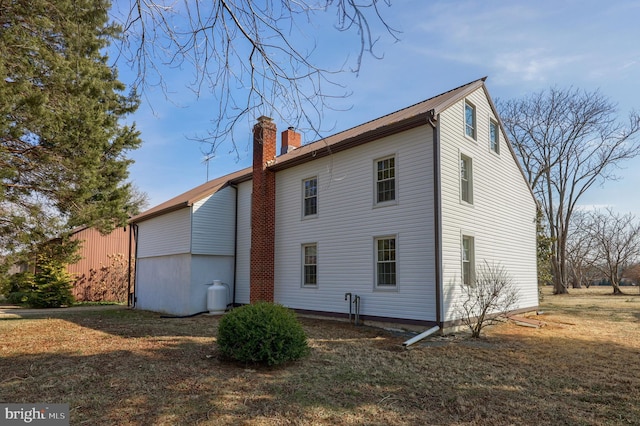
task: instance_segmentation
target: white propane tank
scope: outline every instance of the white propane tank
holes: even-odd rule
[[[207,292],[207,308],[210,315],[215,315],[224,314],[227,304],[227,290],[225,285],[219,280],[214,280],[212,285],[209,288]]]

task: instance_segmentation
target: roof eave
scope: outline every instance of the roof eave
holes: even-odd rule
[[[153,218],[159,216],[182,209],[188,207],[189,207],[193,204],[188,201],[186,201],[181,203],[169,206],[163,209],[152,212],[147,214],[143,214],[133,217],[129,219],[128,223],[132,224],[133,223],[139,223]]]
[[[434,110],[429,110],[401,121],[377,128],[361,134],[356,135],[333,144],[327,149],[321,149],[327,145],[319,144],[319,149],[313,150],[301,155],[277,163],[270,167],[271,170],[277,171],[298,165],[348,149],[385,137],[428,124],[437,118],[434,114]]]

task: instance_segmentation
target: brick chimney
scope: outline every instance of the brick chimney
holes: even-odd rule
[[[281,137],[281,155],[285,154],[301,146],[301,135],[294,130],[294,127],[288,127],[288,129],[282,132]]]
[[[255,303],[259,301],[274,302],[275,228],[275,173],[267,168],[276,159],[276,126],[270,117],[261,116],[253,128],[253,185],[251,219],[251,248],[250,271],[250,302]]]

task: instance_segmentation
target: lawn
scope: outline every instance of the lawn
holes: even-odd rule
[[[539,329],[506,323],[490,328],[483,339],[474,340],[462,335],[435,337],[403,350],[401,343],[408,337],[369,327],[358,327],[334,321],[301,318],[312,349],[309,358],[276,369],[232,364],[219,360],[215,340],[218,319],[208,316],[180,319],[164,319],[155,313],[117,309],[72,313],[62,310],[49,317],[0,320],[0,402],[70,403],[72,424],[153,425],[314,425],[524,425],[640,425],[640,296],[636,287],[628,296],[609,296],[610,288],[574,290],[567,296],[550,296],[547,289],[538,318],[547,324]]]

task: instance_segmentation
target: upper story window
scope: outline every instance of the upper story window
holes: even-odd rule
[[[493,120],[490,120],[489,129],[490,149],[498,155],[500,150],[499,135],[499,127],[497,122]]]
[[[303,286],[317,286],[317,244],[313,243],[314,244],[304,244],[302,247],[303,266],[302,270]]]
[[[472,204],[473,202],[472,170],[472,159],[464,155],[460,155],[460,197],[462,201]]]
[[[396,174],[395,157],[390,157],[382,159],[376,161],[376,203],[382,203],[396,200],[396,187],[395,180]]]
[[[310,216],[317,215],[317,210],[318,206],[317,197],[318,192],[317,189],[317,178],[313,177],[303,181],[303,216]]]
[[[474,281],[475,267],[475,254],[474,239],[472,236],[462,235],[462,268],[461,272],[462,276],[462,283],[465,285],[472,285]]]
[[[475,106],[467,101],[465,101],[465,132],[466,136],[476,139],[476,111]]]
[[[375,254],[376,264],[376,286],[385,288],[396,287],[396,237],[382,237],[380,238],[376,238],[375,242],[376,250]]]

